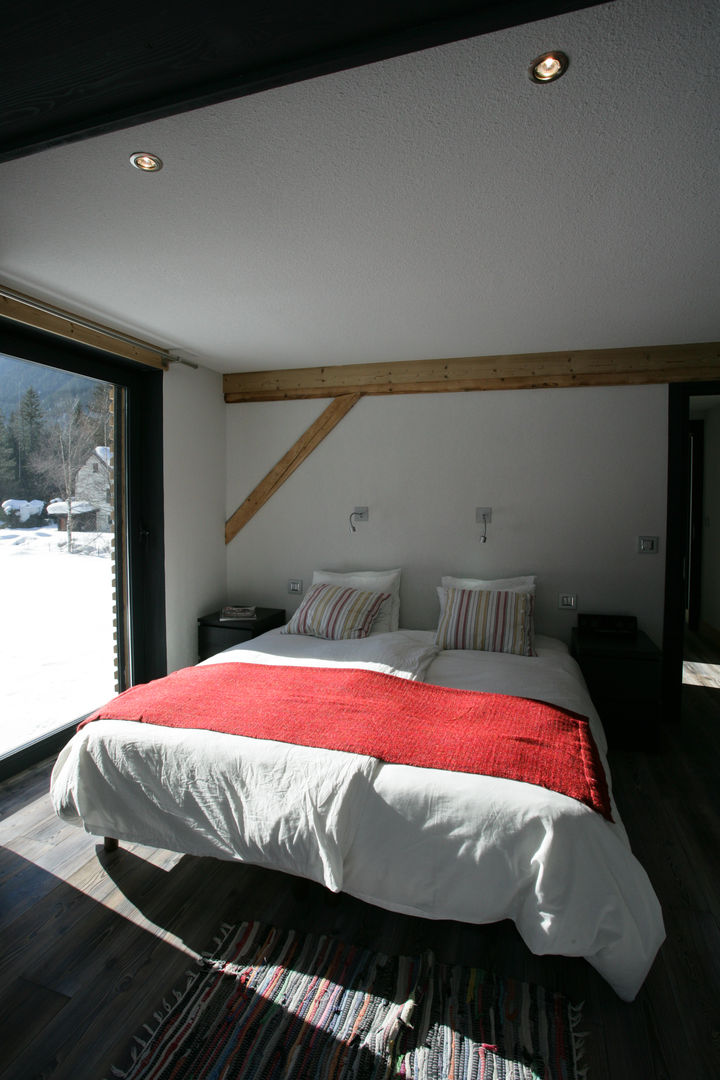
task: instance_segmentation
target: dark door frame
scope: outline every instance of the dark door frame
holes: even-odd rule
[[[720,393],[720,382],[708,381],[670,384],[668,404],[668,468],[665,593],[663,643],[663,697],[665,718],[673,723],[680,720],[682,694],[683,654],[687,592],[687,565],[690,503],[689,416],[689,401],[691,397]]]
[[[687,581],[687,626],[689,630],[697,632],[700,620],[701,596],[703,498],[704,466],[704,419],[690,419],[688,425],[690,446],[689,479],[688,548]]]

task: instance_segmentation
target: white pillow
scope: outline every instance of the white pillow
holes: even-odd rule
[[[441,577],[441,587],[446,588],[452,588],[464,590],[504,591],[517,592],[528,592],[534,595],[535,591],[535,575],[512,577],[490,580],[485,580],[470,578],[460,578],[449,576]]]
[[[384,603],[372,626],[371,635],[384,632],[395,631],[399,629],[400,596],[399,592],[400,588],[401,568],[394,570],[338,572],[314,570],[311,584],[334,584],[367,591],[389,593],[390,599]]]

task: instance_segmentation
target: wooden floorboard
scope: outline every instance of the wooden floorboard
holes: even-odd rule
[[[713,683],[720,656],[703,642],[694,653],[707,681],[684,687],[682,720],[664,725],[658,750],[647,754],[632,750],[610,752],[615,794],[633,849],[648,873],[663,905],[668,937],[635,1003],[623,1003],[585,961],[531,955],[510,922],[478,927],[412,918],[385,912],[345,896],[335,896],[316,884],[270,871],[129,845],[106,855],[100,841],[56,819],[48,795],[51,760],[0,784],[0,1075],[6,1080],[101,1080],[126,1059],[130,1039],[171,992],[223,922],[256,919],[282,927],[333,934],[367,947],[401,954],[432,947],[441,960],[474,964],[563,991],[582,1006],[589,1080],[686,1080],[720,1077],[720,691]]]

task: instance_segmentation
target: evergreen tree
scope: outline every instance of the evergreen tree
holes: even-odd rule
[[[0,411],[0,504],[6,499],[14,496],[17,472],[17,464],[10,432]]]
[[[44,416],[39,395],[34,388],[30,387],[23,396],[17,411],[12,414],[10,425],[16,460],[16,476],[21,497],[26,498],[38,497],[32,490],[33,481],[37,479],[31,464],[32,455],[41,447],[44,433]]]
[[[16,475],[16,464],[11,435],[1,411],[0,413],[0,482],[12,481]]]

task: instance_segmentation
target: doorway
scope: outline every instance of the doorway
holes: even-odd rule
[[[720,566],[718,530],[720,526],[720,393],[690,396],[688,429],[689,439],[689,478],[688,595],[683,657],[683,685],[720,688]]]
[[[124,452],[122,441],[122,387],[0,353],[0,580],[2,584],[3,617],[0,621],[0,757],[15,752],[68,726],[116,693],[124,681],[122,607],[115,604],[114,582],[122,581],[122,524],[126,516],[120,497],[123,490]]]
[[[0,319],[0,475],[3,479],[0,573],[2,577],[2,650],[0,778],[8,776],[57,751],[71,736],[78,720],[120,690],[166,673],[162,469],[162,372]]]
[[[663,642],[665,715],[672,722],[680,719],[683,685],[720,686],[720,559],[714,554],[719,550],[720,508],[720,397],[718,382],[670,385],[669,390],[668,516],[666,556],[665,620]]]

